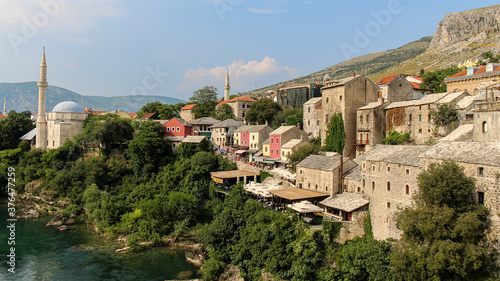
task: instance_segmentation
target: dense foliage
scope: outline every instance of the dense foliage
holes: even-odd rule
[[[443,127],[452,126],[456,125],[456,122],[458,122],[458,107],[456,103],[443,103],[441,104],[437,104],[437,108],[431,108],[430,113],[432,122],[438,127],[443,126]]]
[[[434,93],[438,93],[447,92],[447,85],[444,81],[445,78],[454,74],[458,73],[461,69],[457,67],[448,67],[450,68],[439,69],[433,72],[427,72],[421,73],[421,78],[422,76],[423,81],[420,85],[420,89],[431,89]]]
[[[338,113],[333,115],[330,122],[328,123],[327,128],[325,143],[325,150],[327,151],[336,152],[340,154],[344,153],[345,140],[346,138],[343,118],[342,113]]]
[[[180,117],[180,109],[185,105],[184,103],[172,104],[163,104],[158,101],[148,103],[142,107],[136,114],[140,117],[146,114],[153,113],[155,114],[149,118],[151,119],[169,120],[175,117]]]
[[[84,121],[84,139],[87,141],[92,143],[98,147],[101,147],[103,154],[107,156],[111,153],[113,146],[123,149],[128,143],[132,139],[134,130],[132,126],[132,121],[129,119],[122,118],[117,115],[111,114],[104,115],[90,116]]]
[[[275,118],[276,114],[280,112],[283,109],[280,105],[269,98],[262,98],[251,104],[250,108],[247,112],[245,118],[246,121],[251,123],[258,124],[264,124],[267,120],[268,124],[272,124]]]
[[[213,86],[206,86],[194,92],[193,95],[189,99],[189,103],[196,105],[192,110],[196,118],[207,117],[214,115],[215,107],[217,103],[217,88]]]
[[[382,138],[382,143],[386,145],[396,145],[408,143],[411,141],[409,133],[400,134],[399,132],[395,131],[390,131],[388,135],[383,139]]]
[[[219,106],[218,106],[215,110],[212,117],[218,120],[222,120],[221,121],[228,119],[234,119],[236,118],[233,111],[233,108],[227,104],[223,104]]]
[[[394,245],[394,253],[392,257],[392,264],[395,277],[401,280],[488,280],[492,273],[493,250],[487,247],[485,234],[489,224],[488,217],[488,210],[482,205],[475,202],[474,197],[475,180],[465,175],[463,168],[450,161],[446,161],[441,164],[432,164],[418,176],[419,190],[414,197],[416,205],[402,211],[397,218],[398,227],[404,231],[403,238]]]
[[[18,113],[12,110],[8,114],[6,118],[0,118],[0,150],[17,148],[21,141],[18,139],[35,127],[30,118],[31,113],[27,111]]]
[[[294,174],[296,170],[296,165],[309,156],[319,154],[321,147],[313,143],[309,143],[309,144],[302,146],[295,150],[294,150],[292,154],[287,156],[289,162],[290,169]]]
[[[303,126],[303,111],[302,109],[292,108],[286,108],[275,115],[274,119],[272,124],[273,128],[277,128],[281,126],[282,124],[286,124],[288,126],[295,126],[300,123],[300,128],[304,127]]]

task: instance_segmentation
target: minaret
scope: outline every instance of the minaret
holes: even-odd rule
[[[229,101],[230,94],[230,90],[229,79],[228,69],[227,68],[226,77],[224,91],[224,101]]]
[[[6,100],[4,100],[3,115],[6,116],[7,116],[6,104]]]
[[[42,148],[43,150],[47,149],[47,133],[46,110],[46,90],[48,86],[47,79],[47,68],[45,54],[45,48],[44,46],[40,70],[40,79],[37,84],[39,88],[38,109],[38,115],[36,125],[36,148]]]

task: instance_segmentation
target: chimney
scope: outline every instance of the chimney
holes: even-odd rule
[[[381,104],[384,104],[385,100],[382,96],[381,100]]]
[[[300,138],[301,141],[303,141],[303,135],[301,135]]]
[[[353,73],[353,77],[356,77],[356,73],[354,71]]]
[[[268,123],[268,120],[265,120],[265,124],[267,127]]]
[[[300,122],[298,122],[296,126],[299,130],[300,128]]]

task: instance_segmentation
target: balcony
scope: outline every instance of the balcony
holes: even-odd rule
[[[369,144],[369,140],[356,140],[354,145],[367,145]]]

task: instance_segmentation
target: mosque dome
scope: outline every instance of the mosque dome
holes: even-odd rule
[[[69,113],[85,113],[85,112],[81,106],[76,103],[72,101],[65,101],[58,104],[53,108],[52,112]]]

